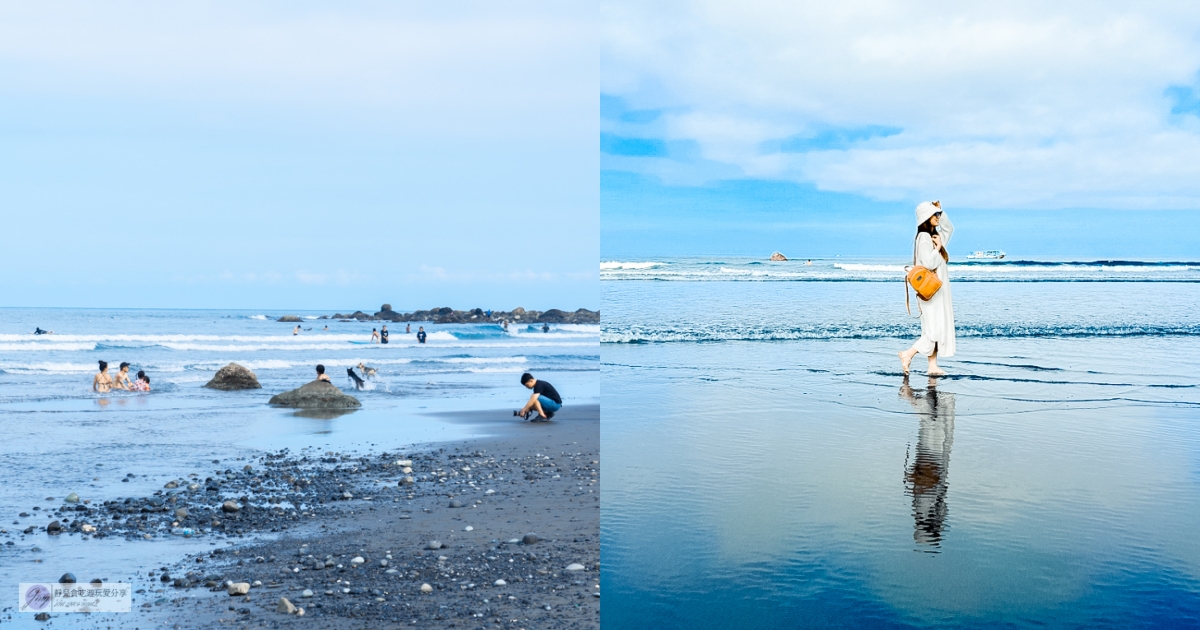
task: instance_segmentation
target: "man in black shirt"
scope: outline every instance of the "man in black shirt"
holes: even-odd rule
[[[419,329],[417,333],[417,337],[418,341],[422,344],[426,343],[426,334],[422,325]]]
[[[533,392],[526,406],[513,414],[527,418],[534,410],[539,416],[532,421],[548,421],[562,406],[562,399],[554,387],[547,382],[536,379],[529,372],[521,375],[521,383]]]
[[[380,336],[380,340],[381,344],[388,344],[388,331],[386,325],[383,325],[381,329]]]

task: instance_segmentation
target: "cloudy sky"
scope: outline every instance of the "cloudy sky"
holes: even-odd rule
[[[61,306],[370,309],[388,301],[395,307],[598,308],[597,7],[549,2],[265,2],[61,2],[0,4],[0,175],[8,272],[0,276],[0,306]]]
[[[827,241],[861,223],[889,222],[923,199],[938,198],[995,238],[971,240],[980,246],[1131,256],[1196,252],[1200,184],[1200,13],[1192,3],[1019,2],[999,3],[896,2],[856,0],[833,3],[699,1],[654,3],[606,2],[602,5],[601,74],[602,217],[605,252],[652,248],[652,232],[674,231],[681,237],[663,248],[771,247],[760,238],[713,237],[713,230],[753,230],[753,225],[796,226]],[[1081,241],[1056,243],[1032,231],[1078,228]],[[1132,224],[1155,236],[1124,241]],[[716,190],[719,202],[696,192]],[[634,211],[639,202],[659,212]]]

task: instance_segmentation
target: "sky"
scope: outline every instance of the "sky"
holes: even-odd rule
[[[386,302],[397,309],[456,308],[599,309],[598,50],[597,8],[586,3],[337,2],[114,2],[0,3],[0,200],[7,273],[0,275],[0,306],[371,310]]]
[[[1200,10],[1189,2],[1058,2],[960,3],[859,0],[831,3],[689,1],[642,3],[606,0],[601,6],[600,137],[602,256],[721,253],[758,255],[789,248],[807,255],[892,255],[909,247],[913,207],[922,200],[940,199],[957,226],[958,247],[1001,249],[1020,255],[1154,258],[1200,256]]]

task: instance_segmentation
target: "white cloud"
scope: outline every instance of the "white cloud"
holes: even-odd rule
[[[1200,66],[1200,10],[1186,2],[1143,4],[1080,2],[953,3],[850,0],[837,3],[748,2],[606,3],[603,8],[602,91],[625,99],[634,108],[665,108],[652,130],[666,140],[694,140],[704,161],[733,166],[744,176],[814,182],[820,189],[863,194],[882,199],[937,197],[955,205],[979,207],[1200,207],[1200,138],[1194,123],[1171,114],[1172,101],[1163,93],[1171,85],[1194,85]],[[817,133],[825,127],[900,127],[900,134],[804,153],[764,152],[763,141]],[[608,164],[645,163],[635,168],[659,174],[679,171],[661,166],[661,158],[608,160]],[[604,123],[615,131],[637,135],[636,125]],[[709,173],[725,170],[697,164]]]

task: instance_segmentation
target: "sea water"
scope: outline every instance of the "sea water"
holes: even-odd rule
[[[447,422],[433,412],[519,408],[530,396],[517,377],[526,370],[554,384],[568,405],[598,403],[599,325],[550,325],[549,333],[532,324],[439,325],[425,322],[389,325],[390,344],[367,344],[380,322],[346,322],[316,318],[320,313],[302,313],[301,332],[293,335],[294,324],[273,321],[281,314],[250,311],[30,309],[0,309],[0,504],[0,580],[0,584],[50,580],[69,570],[84,580],[100,577],[123,580],[138,570],[173,561],[193,547],[209,548],[211,535],[185,539],[159,534],[152,541],[82,540],[76,535],[19,534],[30,525],[44,527],[71,491],[92,502],[150,495],[167,481],[195,472],[202,478],[219,470],[240,468],[266,450],[290,449],[293,454],[346,450],[409,453],[420,444],[479,436],[484,429]],[[361,410],[334,417],[269,407],[269,397],[315,379],[315,365],[323,364],[333,383],[362,401]],[[130,379],[141,369],[150,376],[153,391],[97,394],[90,387],[100,359],[108,362],[111,376],[122,362],[130,362]],[[231,392],[203,388],[216,370],[233,361],[254,371],[263,389]],[[379,370],[360,392],[345,371],[361,363]],[[426,327],[427,344],[416,342],[417,326]],[[32,335],[38,326],[54,334]]]
[[[1181,261],[1024,261],[951,265],[958,354],[938,361],[951,375],[930,380],[921,356],[906,379],[895,354],[915,341],[920,324],[905,311],[902,260],[836,260],[774,262],[713,258],[611,260],[602,264],[602,361],[603,417],[602,546],[606,628],[938,627],[1069,628],[1194,627],[1200,624],[1200,293],[1200,263]]]

